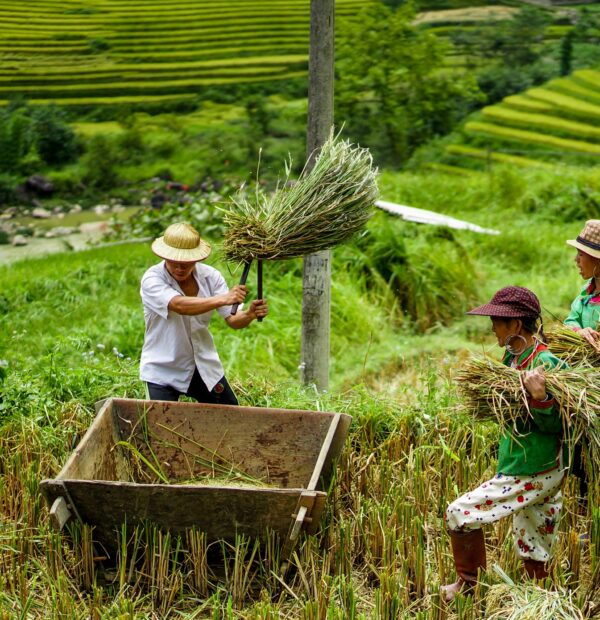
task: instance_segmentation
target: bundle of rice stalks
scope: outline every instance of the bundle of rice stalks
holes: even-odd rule
[[[600,345],[593,345],[569,327],[561,325],[549,330],[546,334],[548,344],[553,353],[565,361],[571,366],[585,365],[589,366],[600,367]]]
[[[472,358],[466,362],[463,368],[457,375],[458,385],[465,405],[477,419],[495,419],[503,427],[513,426],[516,421],[530,415],[527,392],[522,382],[522,373],[490,358]],[[600,389],[600,370],[587,367],[566,369],[554,369],[545,371],[547,390],[554,396],[570,439],[576,443],[582,436],[587,439],[589,454],[595,469],[600,466]]]
[[[227,227],[223,244],[225,259],[249,263],[253,260],[280,260],[293,258],[326,249],[346,241],[360,230],[372,214],[372,208],[378,195],[376,180],[377,173],[368,150],[351,144],[332,134],[322,148],[310,173],[305,166],[298,181],[290,186],[289,180],[290,170],[287,165],[285,184],[271,196],[257,193],[252,199],[241,193],[224,212],[224,221]]]
[[[516,585],[512,584],[500,584],[490,587],[486,595],[486,617],[490,620],[583,620],[584,616],[573,600],[573,593],[561,588],[555,591],[549,591],[533,584]]]

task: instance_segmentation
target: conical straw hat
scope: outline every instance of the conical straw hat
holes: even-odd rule
[[[168,227],[163,236],[156,239],[152,244],[152,251],[161,258],[179,262],[185,262],[200,261],[206,258],[211,252],[211,246],[201,238],[198,232],[189,223],[175,223]]]

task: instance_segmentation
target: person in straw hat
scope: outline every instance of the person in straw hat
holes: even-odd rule
[[[546,563],[551,558],[551,548],[562,503],[560,490],[564,475],[563,464],[562,424],[560,415],[552,396],[547,393],[543,368],[562,366],[562,362],[554,356],[537,336],[541,309],[538,299],[534,293],[524,287],[510,286],[499,290],[488,303],[473,309],[466,314],[489,316],[498,345],[506,349],[502,362],[522,372],[523,384],[529,395],[530,417],[516,422],[515,426],[501,436],[498,452],[497,473],[495,477],[457,499],[447,507],[445,518],[450,537],[457,574],[456,582],[441,588],[446,601],[452,601],[464,587],[473,585],[477,581],[478,570],[486,568],[486,553],[482,526],[512,515],[515,552],[522,558],[527,575],[532,578],[544,578],[548,575]]]
[[[253,321],[268,314],[267,301],[262,299],[252,301],[248,309],[231,314],[232,305],[244,302],[248,289],[242,285],[234,286],[230,291],[220,271],[201,262],[210,255],[211,247],[192,226],[186,223],[177,223],[168,227],[163,235],[153,242],[152,251],[163,260],[146,271],[141,282],[141,292],[146,327],[140,367],[140,377],[147,385],[149,397],[154,400],[177,401],[182,394],[190,396],[200,402],[238,405],[237,400],[227,380],[208,327],[212,315],[215,310],[223,317],[229,326],[235,329],[245,328]]]
[[[580,293],[572,303],[570,312],[563,324],[574,330],[586,340],[595,348],[600,349],[600,334],[598,330],[600,319],[600,220],[588,220],[575,240],[567,240],[566,243],[576,249],[575,262],[581,276],[586,282]],[[583,456],[584,450],[582,443],[578,442],[574,448],[572,458],[571,473],[579,479],[580,490],[580,507],[582,512],[587,512],[588,479]]]

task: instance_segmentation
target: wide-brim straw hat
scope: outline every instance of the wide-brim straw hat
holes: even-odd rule
[[[567,240],[566,243],[595,258],[600,258],[600,220],[588,220],[580,234],[579,234],[575,240]]]
[[[527,288],[515,286],[510,286],[502,289],[495,293],[490,302],[470,310],[467,314],[472,315],[478,315],[502,318],[536,318],[540,316],[541,312],[541,305],[536,295]]]
[[[201,237],[194,227],[187,223],[175,223],[168,227],[163,236],[158,238],[153,242],[151,247],[153,252],[161,258],[168,260],[179,262],[192,262],[204,260],[211,252],[211,246],[205,241]]]

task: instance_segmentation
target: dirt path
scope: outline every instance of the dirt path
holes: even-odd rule
[[[31,238],[26,246],[0,245],[0,265],[9,264],[21,260],[44,256],[49,254],[88,249],[91,247],[90,242],[101,238],[102,234],[98,232],[92,232],[88,233],[78,233],[50,239],[44,238]]]

